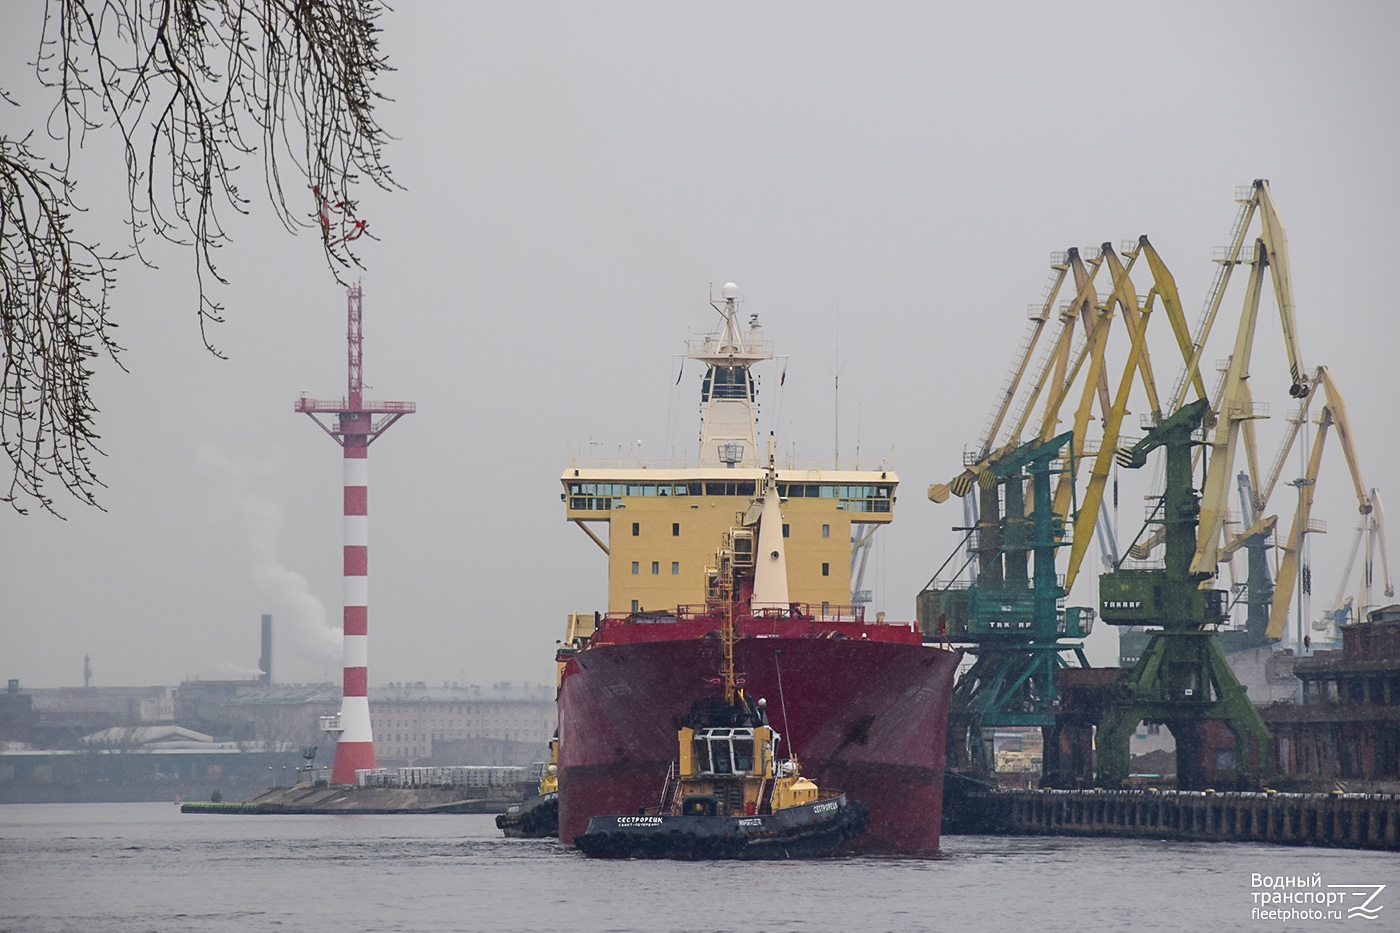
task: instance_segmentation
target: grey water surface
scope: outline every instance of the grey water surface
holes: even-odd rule
[[[182,815],[173,804],[12,805],[0,807],[0,932],[222,933],[226,931],[557,931],[561,933],[649,933],[653,931],[1071,931],[1400,930],[1400,859],[1393,854],[1236,844],[1191,844],[1167,841],[945,836],[942,855],[929,859],[852,858],[780,863],[607,862],[590,860],[551,841],[502,839],[489,816],[264,816]],[[1369,906],[1381,908],[1377,918],[1260,919],[1254,876],[1319,879],[1327,884],[1390,884]]]

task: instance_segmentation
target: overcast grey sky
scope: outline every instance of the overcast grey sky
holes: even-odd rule
[[[840,365],[842,462],[887,460],[903,479],[897,516],[872,565],[878,610],[912,619],[915,594],[953,547],[960,510],[924,499],[926,484],[950,478],[978,433],[1057,250],[1149,235],[1175,274],[1193,324],[1236,213],[1235,187],[1268,177],[1288,228],[1304,361],[1329,365],[1347,398],[1367,481],[1400,504],[1396,339],[1400,123],[1400,9],[1391,3],[967,4],[512,4],[411,2],[383,17],[383,43],[396,70],[383,85],[382,121],[397,138],[387,156],[406,192],[362,192],[360,214],[380,241],[365,246],[365,377],[375,398],[417,401],[419,409],[373,446],[370,461],[371,681],[548,682],[566,614],[605,606],[604,556],[563,518],[557,479],[569,454],[636,445],[657,458],[694,450],[698,370],[674,387],[683,338],[712,324],[708,288],[733,280],[788,363],[784,388],[770,367],[762,423],[805,459],[832,456],[833,366]],[[276,676],[282,682],[339,678],[341,451],[291,406],[300,393],[339,398],[345,386],[344,291],[329,277],[315,235],[289,236],[257,201],[221,257],[228,321],[213,332],[227,363],[204,353],[193,313],[192,257],[162,247],[159,272],[124,266],[114,304],[129,375],[105,366],[99,380],[105,513],[60,500],[67,521],[0,510],[0,674],[37,687],[80,683],[85,652],[99,684],[175,683],[182,678],[244,676],[257,664],[259,613],[278,616]],[[0,45],[0,82],[25,105],[0,114],[9,133],[39,123],[48,106],[28,71],[37,39],[34,5],[7,3]],[[1316,600],[1330,593],[1356,514],[1340,455],[1331,450],[1317,510],[1332,532],[1315,546]],[[1288,408],[1277,318],[1268,304],[1254,361],[1256,397],[1274,400],[1260,443],[1270,458]],[[95,144],[79,195],[107,243],[122,239],[111,149]],[[1214,344],[1211,361],[1228,353],[1241,282]],[[1112,630],[1095,633],[1091,658],[1113,659]],[[1095,573],[1085,572],[1071,601],[1092,605]],[[1141,509],[1125,501],[1120,526],[1131,537]]]

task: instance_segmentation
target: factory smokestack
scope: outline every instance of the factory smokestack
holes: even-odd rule
[[[272,681],[272,615],[264,613],[261,617],[261,654],[259,666],[260,671],[259,680],[263,685],[270,685]]]

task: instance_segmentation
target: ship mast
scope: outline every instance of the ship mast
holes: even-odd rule
[[[725,592],[724,607],[724,623],[721,630],[722,657],[721,664],[721,679],[723,684],[725,705],[730,707],[735,703],[737,691],[737,675],[735,670],[734,647],[736,638],[734,612],[734,591],[732,569],[727,572],[728,579],[722,583]]]
[[[722,464],[728,468],[761,466],[757,438],[757,382],[749,368],[755,363],[773,358],[772,342],[762,339],[756,315],[751,316],[748,329],[741,327],[737,312],[738,288],[733,282],[722,287],[723,306],[710,302],[723,318],[723,324],[715,333],[688,341],[687,358],[704,363],[706,367],[701,396],[700,462],[705,465]]]

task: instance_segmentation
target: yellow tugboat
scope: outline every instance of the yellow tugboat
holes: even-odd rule
[[[558,833],[558,736],[550,741],[550,761],[544,764],[536,795],[510,807],[496,818],[496,825],[508,838],[538,838],[555,837]]]
[[[775,618],[792,610],[780,605],[760,607],[763,586],[754,587],[741,568],[753,567],[753,550],[779,529],[767,526],[780,522],[775,472],[770,465],[760,497],[741,526],[730,530],[713,566],[707,570],[708,611],[720,616],[720,675],[710,681],[715,695],[696,700],[678,730],[678,758],[662,789],[659,804],[634,814],[592,816],[585,831],[573,840],[586,855],[610,858],[744,859],[816,857],[832,855],[866,828],[867,812],[863,803],[850,801],[840,791],[820,788],[801,774],[796,755],[779,758],[780,734],[770,725],[765,698],[754,702],[743,693],[743,674],[735,670],[734,654],[736,601],[744,612],[773,613]]]

